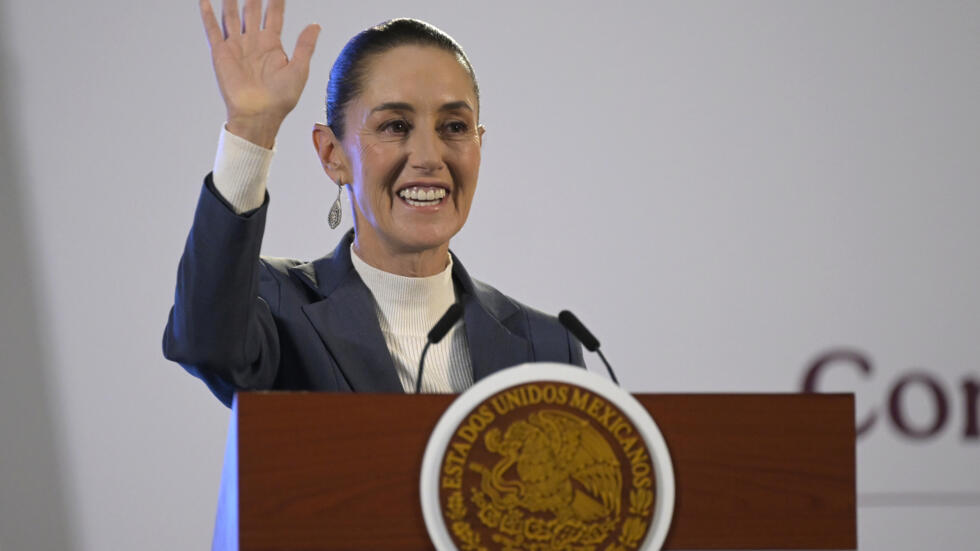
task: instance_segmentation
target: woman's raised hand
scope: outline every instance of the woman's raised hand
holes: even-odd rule
[[[283,48],[280,36],[283,22],[284,0],[269,0],[264,19],[262,15],[262,0],[246,0],[240,18],[236,0],[223,0],[221,26],[217,20],[209,0],[200,0],[201,17],[210,46],[213,64],[219,87],[226,106],[228,131],[263,147],[271,148],[282,121],[297,103],[307,80],[310,62],[320,29],[316,24],[307,25],[298,37],[292,58],[288,58]]]

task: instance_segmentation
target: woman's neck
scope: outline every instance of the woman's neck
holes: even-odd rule
[[[389,273],[407,277],[428,277],[442,272],[448,264],[449,258],[449,246],[448,242],[435,248],[416,251],[402,251],[390,250],[378,239],[365,239],[356,232],[353,244],[353,250],[359,258],[371,266]]]

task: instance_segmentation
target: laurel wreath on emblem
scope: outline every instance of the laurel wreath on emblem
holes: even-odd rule
[[[492,530],[492,540],[507,551],[594,551],[620,526],[616,541],[606,546],[602,551],[624,551],[637,548],[647,531],[645,516],[650,515],[654,500],[653,490],[637,488],[630,490],[628,515],[622,520],[620,498],[623,484],[620,463],[610,445],[586,420],[561,410],[543,409],[510,424],[502,434],[499,428],[491,428],[483,437],[487,450],[501,457],[495,464],[489,467],[474,461],[469,463],[469,468],[480,475],[480,488],[470,488],[469,504],[475,507],[480,523]],[[467,504],[461,489],[448,493],[444,511],[459,545],[465,551],[488,551],[467,519]],[[516,472],[517,478],[508,477],[508,472]]]

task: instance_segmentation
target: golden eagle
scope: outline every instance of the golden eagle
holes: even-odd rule
[[[490,470],[476,463],[470,466],[482,475],[481,488],[497,508],[504,510],[519,507],[531,512],[550,511],[560,523],[576,520],[583,523],[618,517],[621,506],[622,475],[619,462],[610,444],[585,419],[561,410],[538,410],[525,419],[512,423],[503,434],[496,428],[489,430],[483,439],[489,451],[503,456]],[[516,473],[509,472],[516,466]]]

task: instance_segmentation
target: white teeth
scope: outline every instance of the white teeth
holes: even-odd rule
[[[446,190],[442,188],[435,188],[423,189],[420,187],[412,187],[401,190],[398,195],[404,199],[412,206],[431,206],[441,201],[446,195]]]

